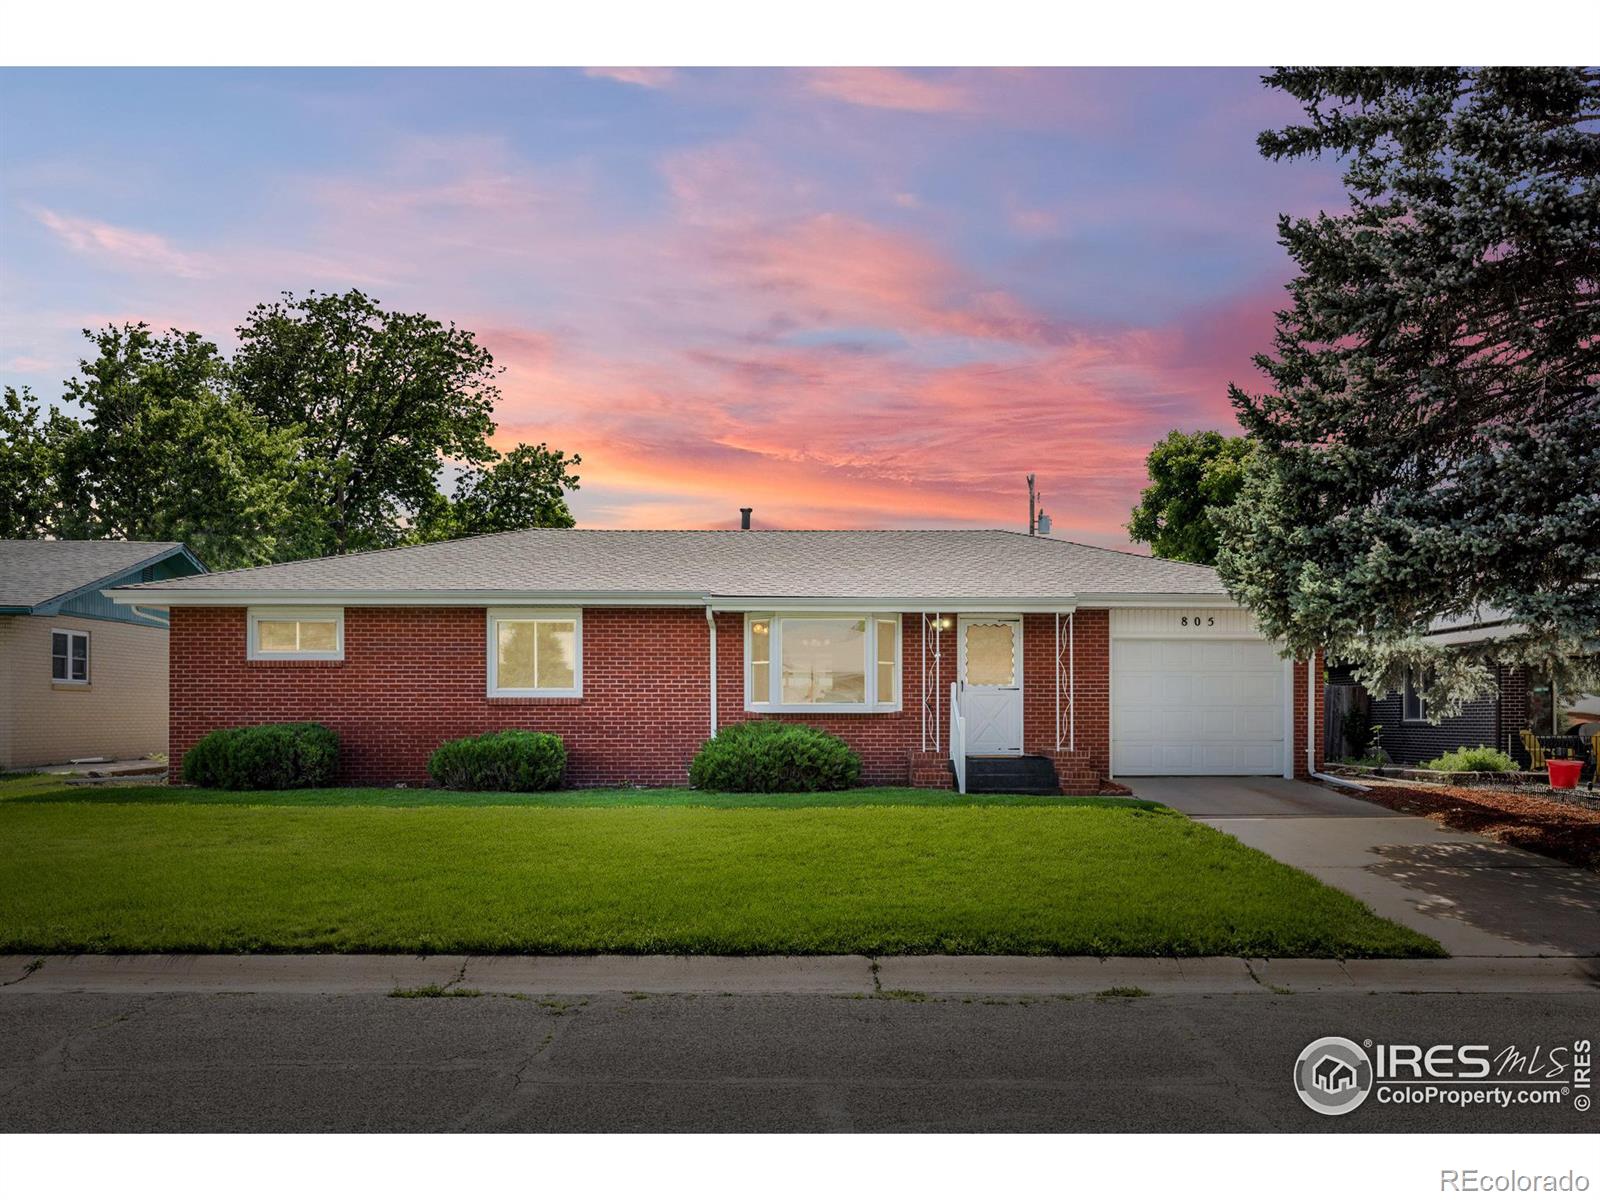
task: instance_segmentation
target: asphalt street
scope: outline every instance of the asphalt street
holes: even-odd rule
[[[1526,1050],[1599,1034],[1594,994],[1508,995],[1337,994],[1019,998],[866,994],[860,996],[607,994],[542,998],[501,995],[414,998],[362,995],[0,993],[0,1131],[1327,1131],[1597,1131],[1596,1115],[1570,1104],[1513,1108],[1366,1104],[1349,1116],[1321,1117],[1301,1105],[1290,1079],[1296,1057],[1311,1040],[1335,1034],[1361,1041],[1513,1043]]]

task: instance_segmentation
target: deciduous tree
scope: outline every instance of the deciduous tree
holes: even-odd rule
[[[1133,508],[1128,530],[1134,541],[1148,543],[1156,557],[1210,565],[1215,564],[1218,545],[1211,509],[1232,504],[1243,481],[1243,468],[1253,450],[1249,438],[1228,436],[1216,431],[1199,431],[1192,434],[1174,430],[1153,447],[1146,459],[1150,485],[1142,491],[1139,504]]]
[[[493,431],[499,369],[472,333],[422,315],[387,310],[358,290],[335,295],[314,292],[257,306],[238,329],[239,346],[231,372],[241,400],[271,428],[297,437],[295,523],[289,532],[297,558],[393,546],[412,539],[415,520],[437,503],[437,477],[448,461],[472,470],[493,464],[497,456],[486,440]]]

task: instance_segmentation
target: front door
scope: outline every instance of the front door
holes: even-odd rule
[[[958,620],[959,672],[962,711],[966,722],[967,752],[974,755],[1020,755],[1022,747],[1022,667],[1021,646],[1022,624],[1020,618],[964,616]]]

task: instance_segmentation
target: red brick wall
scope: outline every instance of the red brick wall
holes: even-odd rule
[[[1101,779],[1109,772],[1110,689],[1109,684],[1109,614],[1107,610],[1081,610],[1062,626],[1062,658],[1067,658],[1069,635],[1073,654],[1071,689],[1064,675],[1060,694],[1061,708],[1060,739],[1063,750],[1069,745],[1069,734],[1075,750],[1088,756],[1088,762]],[[1026,614],[1023,620],[1024,692],[1023,747],[1028,754],[1050,754],[1055,751],[1057,731],[1056,650],[1055,614]],[[1069,691],[1076,694],[1075,721],[1069,722],[1066,708]]]
[[[173,609],[170,643],[170,761],[177,781],[183,755],[201,735],[215,728],[272,721],[316,719],[342,735],[341,782],[380,784],[425,782],[427,756],[444,739],[502,729],[530,729],[560,734],[568,746],[571,784],[683,784],[692,755],[710,730],[708,631],[703,608],[592,608],[584,611],[582,699],[489,698],[485,694],[486,612],[481,608],[346,608],[343,662],[251,662],[246,659],[244,608],[179,608]],[[921,696],[924,628],[920,612],[902,614],[902,708],[898,713],[782,715],[771,719],[806,721],[840,735],[862,755],[865,783],[905,783],[923,743]],[[1103,778],[1109,769],[1109,613],[1085,609],[1075,618],[1076,747],[1086,769]],[[1053,614],[1028,614],[1024,619],[1024,750],[1049,754],[1056,743],[1055,638]],[[744,708],[743,614],[723,613],[718,615],[718,724],[754,719]],[[955,627],[939,634],[938,716],[929,718],[928,737],[948,750],[948,693],[958,667]],[[1295,673],[1296,771],[1304,773],[1305,668]]]
[[[863,782],[874,784],[906,784],[909,780],[910,756],[922,748],[923,621],[920,613],[902,613],[901,636],[901,664],[902,708],[895,713],[847,714],[758,714],[745,711],[744,652],[743,648],[744,614],[723,612],[717,616],[718,642],[719,723],[728,724],[757,719],[796,721],[822,728],[846,740],[863,759]],[[953,624],[951,629],[928,636],[928,674],[935,674],[934,637],[938,638],[938,717],[928,716],[928,733],[931,747],[937,722],[939,745],[948,750],[948,703],[950,686],[956,676],[956,632]]]
[[[1309,776],[1306,754],[1306,742],[1308,734],[1307,695],[1308,673],[1305,661],[1296,661],[1293,672],[1293,701],[1291,717],[1291,739],[1293,747],[1294,774],[1301,779]],[[1324,713],[1326,659],[1319,650],[1316,660],[1314,679],[1315,714],[1312,732],[1316,756],[1316,766],[1319,771],[1325,767],[1325,749],[1322,736]]]
[[[582,699],[487,698],[486,694],[486,614],[483,608],[346,608],[343,662],[252,662],[246,660],[245,609],[179,608],[172,609],[170,760],[176,780],[184,752],[204,733],[219,727],[284,720],[316,720],[341,734],[341,782],[381,784],[425,782],[427,756],[444,739],[503,729],[527,729],[560,734],[568,745],[570,782],[581,785],[608,783],[682,784],[693,753],[709,732],[708,631],[702,608],[589,609],[584,613]]]

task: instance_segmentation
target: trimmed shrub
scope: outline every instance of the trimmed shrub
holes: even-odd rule
[[[861,759],[841,738],[809,725],[776,721],[756,721],[726,726],[702,744],[690,767],[690,783],[695,788],[711,791],[773,793],[841,790],[856,785],[861,775]]]
[[[429,759],[428,770],[431,777],[443,787],[456,790],[530,792],[556,789],[561,785],[566,762],[566,751],[562,739],[554,734],[511,730],[447,741],[438,747]]]
[[[185,780],[196,785],[232,790],[276,790],[327,787],[333,783],[338,761],[339,737],[334,731],[319,723],[299,722],[218,729],[204,736],[183,756],[182,773]]]
[[[1425,769],[1443,772],[1510,772],[1517,769],[1515,762],[1509,755],[1499,750],[1480,745],[1475,748],[1461,747],[1422,764]]]

